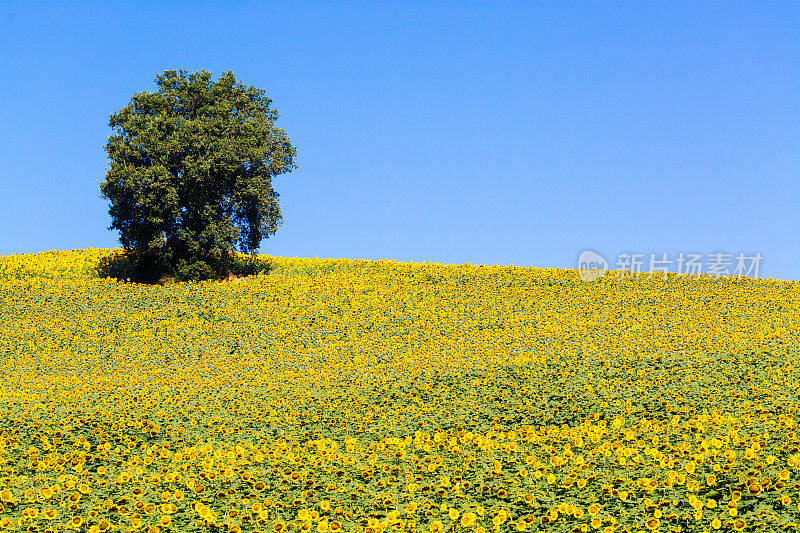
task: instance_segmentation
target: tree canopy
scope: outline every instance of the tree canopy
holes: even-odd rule
[[[111,165],[101,185],[102,197],[110,201],[111,229],[119,230],[120,243],[141,268],[158,269],[182,279],[200,279],[214,276],[232,252],[254,253],[262,240],[274,234],[282,221],[277,192],[273,189],[273,177],[296,169],[296,151],[285,132],[274,125],[279,115],[264,91],[237,81],[232,71],[214,81],[208,71],[193,72],[169,70],[156,77],[157,92],[136,92],[127,106],[110,116],[109,124],[114,131],[105,147]]]

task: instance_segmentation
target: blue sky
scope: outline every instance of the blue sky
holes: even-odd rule
[[[761,276],[800,280],[800,3],[405,3],[161,3],[4,2],[0,3],[0,254],[118,245],[98,186],[105,174],[109,114],[125,106],[134,92],[155,89],[154,76],[168,69],[233,71],[240,80],[266,90],[282,116],[278,122],[298,149],[298,170],[275,179],[285,222],[276,235],[262,243],[261,252],[282,256],[382,259],[573,268],[580,251],[590,247],[614,263],[618,253],[762,253]]]

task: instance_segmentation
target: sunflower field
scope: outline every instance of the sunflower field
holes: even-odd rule
[[[800,526],[800,282],[707,277],[625,278],[609,275],[591,283],[580,282],[577,270],[376,261],[264,257],[271,270],[239,281],[143,285],[97,276],[96,265],[114,251],[91,249],[0,257],[0,531],[291,532],[512,532],[786,531]]]

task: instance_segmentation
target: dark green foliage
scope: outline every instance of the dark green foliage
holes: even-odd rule
[[[157,278],[166,275],[182,279],[205,279],[226,274],[233,252],[254,253],[262,240],[274,234],[282,219],[272,178],[295,169],[296,151],[284,131],[275,127],[278,114],[263,90],[237,82],[231,71],[213,82],[211,73],[204,70],[198,73],[167,71],[156,78],[158,91],[136,93],[127,106],[110,116],[110,126],[115,130],[105,147],[110,161],[110,168],[100,186],[103,198],[110,200],[111,229],[118,229],[125,252],[127,267],[139,278]]]
[[[230,275],[240,277],[269,272],[271,268],[271,261],[246,255],[235,254],[229,254],[227,258],[214,261],[216,269],[210,269],[205,262],[201,265],[184,263],[174,268],[164,262],[163,256],[138,254],[132,251],[126,251],[105,257],[97,265],[97,274],[103,277],[109,277],[123,281],[128,280],[138,283],[147,283],[151,284],[168,282],[172,280],[197,281],[212,278],[223,278]]]

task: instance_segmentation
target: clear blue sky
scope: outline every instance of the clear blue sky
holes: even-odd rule
[[[760,252],[764,257],[761,274],[783,279],[800,279],[800,3],[404,3],[141,3],[5,2],[0,4],[0,254],[118,245],[98,185],[107,170],[108,115],[126,105],[134,92],[155,89],[154,77],[166,69],[233,71],[240,80],[266,90],[281,114],[279,123],[298,149],[298,170],[275,179],[285,222],[276,235],[262,243],[261,252],[280,256],[365,258],[574,268],[579,251],[590,247],[614,262],[617,253]]]

